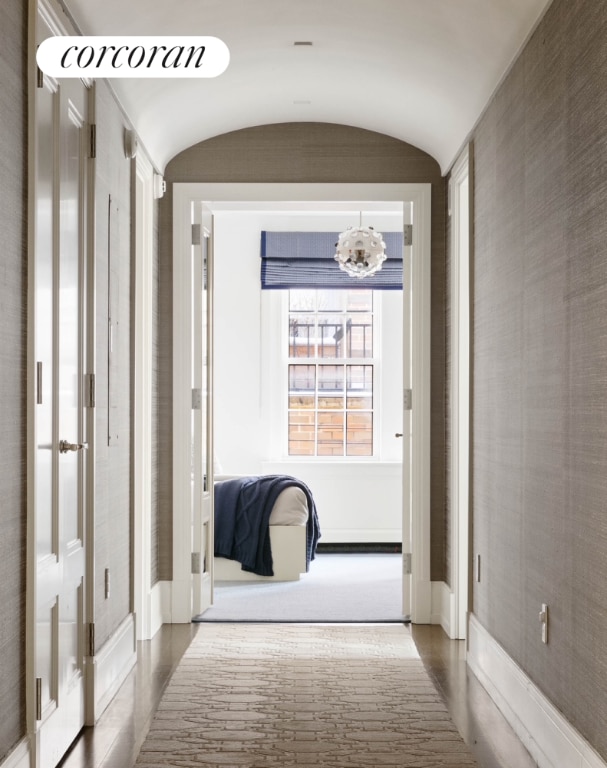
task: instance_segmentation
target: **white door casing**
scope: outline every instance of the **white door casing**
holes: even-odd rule
[[[450,580],[454,601],[453,615],[449,630],[450,638],[465,639],[467,635],[469,573],[469,463],[470,375],[470,218],[471,214],[469,172],[470,154],[467,146],[457,160],[451,172],[450,186],[451,244],[451,377],[450,385],[451,419],[451,566]]]
[[[281,201],[323,202],[373,200],[411,202],[414,237],[410,255],[411,326],[404,331],[411,334],[411,387],[413,395],[413,408],[410,413],[412,441],[410,461],[410,491],[403,494],[403,531],[410,534],[411,576],[403,581],[405,606],[409,602],[411,620],[416,623],[429,623],[431,614],[430,556],[430,244],[431,184],[221,184],[184,183],[173,185],[173,254],[187,253],[190,247],[191,205],[197,201],[205,201],[211,210],[240,205],[244,202],[265,204]],[[172,621],[189,621],[192,601],[189,568],[191,553],[191,518],[189,500],[190,477],[189,472],[190,459],[187,450],[179,455],[174,446],[174,466],[173,547],[174,569],[172,589]],[[174,377],[178,376],[176,367],[189,353],[189,337],[182,335],[189,320],[189,308],[184,307],[183,298],[190,285],[173,273],[174,316],[173,337]],[[190,426],[191,391],[174,386],[174,442],[181,429],[189,436]],[[182,433],[181,443],[187,447],[188,442]]]
[[[152,460],[152,342],[153,320],[152,312],[153,290],[153,167],[140,151],[134,160],[135,166],[133,177],[135,188],[135,268],[134,272],[135,298],[134,318],[135,332],[134,357],[135,397],[134,402],[133,489],[134,527],[133,574],[137,640],[150,639],[154,633],[151,587],[151,516]]]

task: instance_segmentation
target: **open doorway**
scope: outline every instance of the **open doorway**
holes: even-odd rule
[[[403,382],[403,289],[381,290],[384,282],[345,277],[332,258],[338,233],[360,222],[379,231],[402,259],[403,203],[375,201],[312,203],[302,207],[291,201],[262,207],[257,203],[239,205],[237,210],[215,210],[214,221],[214,441],[218,478],[248,475],[285,475],[304,481],[314,497],[322,533],[316,558],[296,581],[270,585],[243,573],[224,573],[224,560],[215,561],[215,604],[205,617],[230,616],[330,619],[330,615],[363,620],[402,619],[401,550],[402,546]],[[316,253],[328,251],[327,276],[318,264],[311,275],[304,266],[297,270],[298,257],[293,253],[288,279],[283,276],[284,268],[271,261],[261,281],[260,241],[267,242],[267,254],[278,237],[281,258],[313,241]]]
[[[357,185],[345,187],[338,185],[245,185],[244,191],[240,185],[174,185],[175,252],[189,247],[186,234],[190,223],[184,216],[184,207],[194,199],[205,200],[218,219],[226,211],[235,212],[246,207],[266,211],[275,209],[277,200],[293,201],[290,216],[298,208],[318,210],[319,202],[350,201],[349,212],[361,200],[399,202],[401,212],[404,202],[412,202],[413,223],[417,231],[417,244],[412,248],[406,267],[405,315],[411,320],[410,333],[400,358],[406,361],[407,380],[397,386],[401,409],[405,405],[397,426],[384,431],[396,442],[395,434],[403,431],[405,444],[411,439],[411,447],[404,450],[405,461],[396,461],[396,484],[398,488],[398,473],[405,468],[402,495],[404,513],[401,531],[403,553],[403,615],[411,615],[414,621],[428,621],[430,612],[429,552],[428,429],[429,277],[429,185]],[[255,463],[264,472],[278,471],[276,465],[286,460],[284,456],[272,450],[272,441],[280,430],[264,429],[263,419],[268,418],[263,401],[273,395],[260,373],[266,360],[259,350],[247,346],[239,353],[234,352],[235,344],[225,344],[225,350],[236,358],[242,370],[258,370],[254,408],[249,408],[246,418],[253,428],[230,428],[230,438],[236,443],[226,470],[239,474],[243,473],[234,457],[251,449],[242,436],[256,430],[266,444],[265,458],[256,457]],[[189,557],[190,542],[186,540],[188,526],[176,519],[176,532],[182,531],[183,556]],[[238,316],[242,317],[242,303],[233,306],[232,332],[238,333]],[[405,391],[413,389],[417,396],[413,411],[405,406],[412,398],[403,394],[403,384]],[[258,331],[261,340],[261,298],[257,295]],[[254,258],[251,267],[258,282],[259,258]],[[224,257],[228,274],[239,268]],[[233,221],[230,230],[235,233],[243,225]],[[318,469],[330,480],[332,475],[321,465]],[[326,537],[334,539],[340,524],[334,524],[334,531]],[[220,380],[215,376],[216,392],[221,386]],[[365,540],[366,534],[359,529],[358,538]],[[217,451],[219,461],[225,461],[221,451]],[[176,536],[174,552],[181,546]],[[257,228],[257,252],[259,247],[259,228]],[[420,363],[415,366],[408,364],[415,359]],[[379,538],[385,538],[386,525]],[[216,442],[221,427],[216,427]],[[243,386],[252,384],[250,377]],[[256,204],[241,202],[243,198]],[[245,469],[247,473],[261,470]],[[351,540],[352,533],[343,534]]]

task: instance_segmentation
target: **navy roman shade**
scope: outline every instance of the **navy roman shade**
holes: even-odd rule
[[[334,258],[336,244],[339,236],[339,232],[289,232],[261,231],[261,289],[316,288],[349,289],[360,288],[386,290],[401,290],[403,286],[403,232],[391,232],[383,233],[387,258],[379,272],[366,278],[351,277],[341,270]]]

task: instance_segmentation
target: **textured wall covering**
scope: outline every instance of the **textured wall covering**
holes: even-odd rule
[[[27,204],[27,102],[26,79],[27,28],[26,9],[22,0],[3,0],[0,6],[0,229],[2,235],[2,253],[0,257],[0,312],[2,331],[0,335],[0,433],[2,437],[0,460],[0,710],[0,762],[25,733],[25,699],[24,695],[25,631],[26,503],[26,405],[24,384],[26,380]]]
[[[130,220],[131,168],[123,150],[124,120],[105,82],[96,85],[97,156],[96,165],[96,310],[97,334],[96,367],[97,374],[95,512],[95,606],[96,640],[100,647],[130,611],[131,506],[130,315]],[[111,281],[113,336],[111,398],[108,389],[108,293]],[[111,596],[105,600],[105,568],[110,568]],[[108,239],[109,196],[112,200],[109,244]],[[111,250],[111,280],[108,272],[108,245]],[[112,431],[112,441],[108,447],[108,422]]]
[[[163,578],[171,578],[171,444],[165,437],[170,434],[171,383],[170,379],[171,351],[172,282],[171,277],[172,197],[169,182],[283,182],[300,183],[363,182],[374,183],[432,183],[432,311],[431,414],[432,550],[432,580],[444,579],[444,539],[445,517],[444,477],[445,471],[444,443],[444,183],[438,164],[429,155],[408,144],[374,132],[337,125],[310,123],[289,123],[241,130],[205,141],[182,152],[169,163],[165,171],[170,193],[161,201],[160,280],[159,308],[163,321],[159,331],[159,345],[162,358],[159,374],[159,428],[163,437],[159,450],[159,505],[161,537],[160,568]]]
[[[607,7],[602,0],[555,0],[475,130],[475,213],[473,405],[473,482],[474,550],[483,557],[482,582],[474,587],[474,611],[486,628],[602,755],[607,758],[607,455],[607,173]],[[550,644],[541,644],[538,613],[542,601],[550,605]]]

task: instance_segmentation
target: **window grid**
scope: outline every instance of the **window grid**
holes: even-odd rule
[[[335,291],[298,290],[289,292],[288,421],[288,455],[296,456],[372,457],[374,452],[374,367],[377,362],[373,355],[373,293],[369,290]]]

